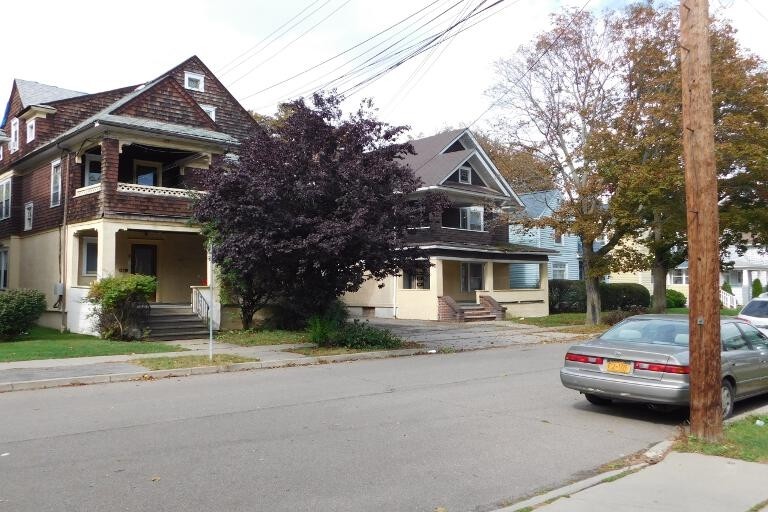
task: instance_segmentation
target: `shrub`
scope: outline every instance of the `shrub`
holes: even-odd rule
[[[45,295],[41,291],[30,289],[16,289],[0,292],[0,341],[12,340],[29,329],[46,309]]]
[[[342,326],[334,320],[319,315],[315,315],[308,320],[308,337],[310,342],[322,346],[330,344],[336,332]]]
[[[647,309],[643,307],[633,307],[626,310],[613,310],[604,312],[601,316],[601,322],[607,325],[614,325],[631,316],[647,313]]]
[[[94,306],[93,315],[96,327],[102,338],[124,340],[141,339],[145,334],[145,330],[149,309],[148,298],[156,292],[156,278],[152,276],[138,275],[124,275],[126,276],[106,277],[93,283],[85,300]]]
[[[756,278],[752,283],[752,297],[759,297],[759,295],[763,293],[763,287],[761,282],[760,279]]]
[[[629,311],[635,308],[645,308],[649,307],[651,298],[650,293],[646,287],[637,283],[615,283],[609,284],[605,283],[601,283],[600,288],[601,304],[603,311],[620,310]]]
[[[730,294],[733,294],[733,291],[731,286],[730,283],[726,282],[724,282],[721,287],[722,290]]]
[[[570,280],[549,280],[549,312],[553,314],[571,312],[586,312],[586,291],[584,281]]]
[[[388,330],[379,328],[372,326],[367,322],[362,322],[356,319],[351,323],[346,323],[332,335],[332,345],[353,349],[395,349],[401,347],[403,341]]]
[[[676,290],[670,289],[666,289],[666,308],[678,308],[685,307],[687,301],[686,297],[683,293]]]

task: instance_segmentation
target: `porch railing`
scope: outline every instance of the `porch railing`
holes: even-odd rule
[[[206,326],[210,326],[210,312],[211,308],[209,303],[202,292],[200,287],[192,287],[192,309],[195,314],[205,322]]]
[[[737,308],[737,304],[736,297],[732,294],[726,291],[721,289],[720,292],[720,300],[724,308],[733,309]]]
[[[118,182],[117,187],[117,191],[120,192],[149,195],[165,197],[191,198],[204,193],[204,191],[198,191],[187,189],[174,188],[142,185],[130,183]]]

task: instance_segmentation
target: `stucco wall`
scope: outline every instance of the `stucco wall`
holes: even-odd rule
[[[390,308],[394,306],[394,295],[395,287],[398,281],[402,281],[402,277],[391,276],[381,281],[369,280],[365,282],[357,292],[352,293],[348,293],[342,296],[342,300],[349,306],[354,307],[386,307]],[[381,283],[385,284],[383,288],[378,288]]]
[[[460,261],[442,260],[443,295],[447,295],[458,301],[475,301],[475,292],[461,292]]]
[[[434,320],[438,320],[438,304],[437,295],[434,289],[427,290],[411,289],[398,289],[397,306],[397,317],[404,319],[413,319]]]
[[[18,283],[18,287],[37,289],[44,293],[46,297],[47,308],[51,310],[58,297],[53,295],[54,285],[60,281],[59,264],[59,230],[51,230],[19,239],[19,255],[20,269]],[[15,255],[11,253],[9,260]]]

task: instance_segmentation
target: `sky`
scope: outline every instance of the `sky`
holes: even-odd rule
[[[259,91],[305,70],[349,48],[428,5],[432,0],[203,0],[133,0],[129,3],[82,0],[13,1],[4,3],[0,16],[7,21],[0,69],[0,92],[5,103],[15,77],[90,93],[146,82],[162,74],[193,54],[199,56],[245,107],[263,114],[275,113],[277,103],[322,84],[344,71],[331,72],[365,48],[358,48],[305,75],[263,92]],[[411,126],[413,136],[428,135],[447,127],[465,126],[486,111],[492,101],[484,93],[494,82],[494,61],[511,56],[518,47],[549,27],[549,14],[566,7],[583,7],[585,0],[504,0],[488,19],[458,35],[433,52],[427,52],[388,73],[346,101],[345,110],[354,109],[363,97],[372,98],[383,121]],[[710,0],[710,9],[731,20],[743,45],[768,61],[768,0]],[[586,8],[595,12],[625,4],[621,0],[591,0]],[[289,24],[275,34],[285,33],[278,39],[264,39],[303,10],[308,17],[294,28]],[[429,18],[455,1],[441,0],[421,13]],[[497,112],[490,110],[474,126],[481,128],[493,119]],[[461,3],[445,16],[450,20],[465,6]]]

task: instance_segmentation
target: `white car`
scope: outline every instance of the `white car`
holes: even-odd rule
[[[747,303],[738,315],[738,318],[748,322],[765,334],[768,335],[768,293],[763,293],[758,297],[754,298]]]

